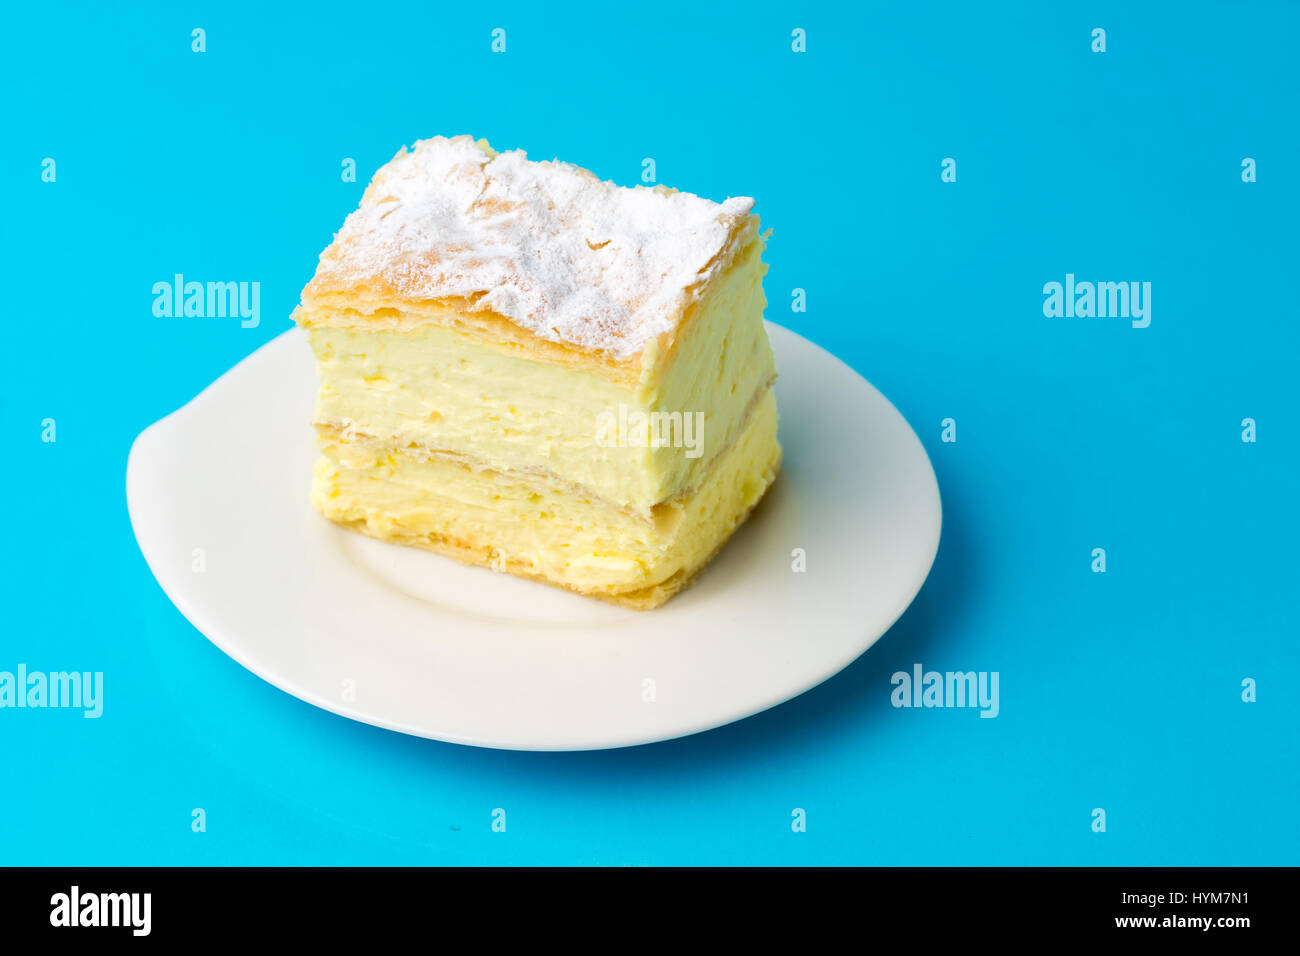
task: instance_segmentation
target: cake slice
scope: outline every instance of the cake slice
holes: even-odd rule
[[[686,585],[738,527],[771,484],[779,466],[773,358],[762,319],[763,238],[749,198],[716,202],[659,187],[621,188],[569,163],[529,161],[521,151],[496,153],[484,142],[463,136],[420,141],[381,168],[321,259],[295,314],[315,353],[321,386],[315,414],[320,450],[311,497],[325,517],[378,538],[427,549],[635,608],[657,607]]]

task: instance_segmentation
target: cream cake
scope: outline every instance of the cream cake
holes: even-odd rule
[[[381,168],[321,259],[295,313],[314,350],[321,385],[314,418],[321,452],[310,492],[316,508],[335,522],[387,541],[416,546],[638,609],[657,607],[690,582],[740,525],[774,480],[779,466],[773,359],[763,322],[764,239],[749,198],[716,202],[661,187],[621,188],[569,163],[529,161],[522,151],[494,152],[485,141],[459,136],[420,141]]]

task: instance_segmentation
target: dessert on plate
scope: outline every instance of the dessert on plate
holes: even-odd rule
[[[522,151],[495,152],[484,141],[460,136],[423,140],[382,166],[326,251],[294,314],[315,352],[321,385],[314,418],[321,452],[310,491],[316,508],[333,521],[387,541],[412,545],[634,608],[656,608],[689,583],[742,523],[773,481],[779,466],[773,359],[763,320],[764,241],[749,198],[714,201],[660,187],[622,188],[568,163],[529,161]]]

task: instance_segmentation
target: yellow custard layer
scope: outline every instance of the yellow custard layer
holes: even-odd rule
[[[780,463],[775,397],[767,389],[730,447],[723,450],[695,490],[643,514],[537,476],[509,473],[395,449],[378,442],[324,437],[311,491],[314,504],[330,519],[387,541],[417,546],[638,608],[656,607],[685,585],[724,543],[772,483]]]
[[[379,440],[400,448],[468,457],[497,472],[550,477],[563,486],[577,486],[614,505],[647,515],[654,506],[694,488],[713,470],[714,458],[732,446],[776,374],[762,318],[762,240],[755,239],[724,274],[716,278],[665,353],[644,356],[639,376],[608,375],[596,368],[570,367],[504,343],[449,326],[429,324],[406,328],[366,328],[365,318],[341,312],[300,314],[317,358],[321,388],[314,420],[352,441]]]

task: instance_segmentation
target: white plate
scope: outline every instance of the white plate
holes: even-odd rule
[[[249,356],[184,407],[139,434],[127,467],[127,504],[140,549],[165,592],[194,626],[237,662],[288,693],[343,716],[410,734],[483,747],[538,750],[596,749],[642,744],[706,730],[754,714],[804,692],[846,667],[881,636],[906,609],[924,582],[937,550],[942,516],[937,484],[926,453],[906,421],[881,394],[841,361],[798,335],[768,323],[780,375],[777,388],[784,470],[762,504],[694,585],[654,612],[630,611],[414,549],[384,544],[334,526],[313,510],[306,497],[315,450],[309,422],[317,383],[304,334],[292,329]],[[806,554],[806,572],[792,571],[795,548]]]

